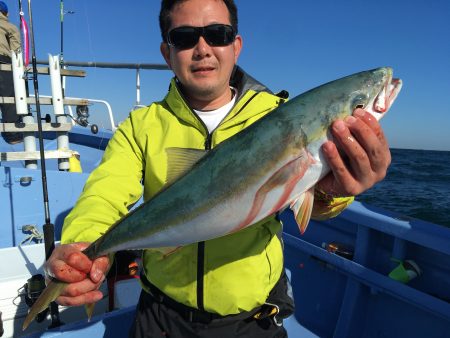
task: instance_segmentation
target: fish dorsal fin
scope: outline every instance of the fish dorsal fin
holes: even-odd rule
[[[301,195],[295,200],[291,203],[290,208],[293,210],[295,218],[301,234],[305,232],[311,217],[313,207],[314,199],[314,186]]]
[[[166,182],[170,183],[174,181],[179,177],[189,170],[196,163],[208,152],[204,150],[187,148],[170,147],[166,149],[168,160],[167,175]]]

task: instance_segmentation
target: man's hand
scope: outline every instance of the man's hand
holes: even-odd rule
[[[356,109],[352,116],[348,117],[343,121],[337,121],[333,123],[331,130],[334,138],[334,142],[327,141],[322,147],[323,153],[331,169],[331,173],[324,177],[317,185],[318,189],[333,196],[355,196],[365,191],[384,178],[391,161],[391,157],[388,144],[380,125],[372,115],[362,109]]]
[[[105,278],[109,265],[109,260],[106,256],[98,258],[92,261],[80,251],[83,251],[90,243],[74,243],[57,246],[46,263],[44,269],[47,277],[52,277],[65,282],[70,283],[56,300],[58,304],[66,306],[77,306],[96,302],[103,298],[103,294],[98,289]]]

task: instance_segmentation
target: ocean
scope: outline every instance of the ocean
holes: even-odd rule
[[[409,150],[405,149],[391,149],[392,163],[384,180],[380,182],[363,194],[357,197],[358,201],[365,202],[408,216],[450,227],[450,151]]]

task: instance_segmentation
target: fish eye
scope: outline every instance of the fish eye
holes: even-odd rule
[[[358,108],[362,108],[363,110],[366,106],[367,100],[368,99],[367,95],[362,94],[358,94],[358,95],[354,97],[352,101],[352,105],[351,105],[353,110]]]

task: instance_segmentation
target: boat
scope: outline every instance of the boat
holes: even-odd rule
[[[306,234],[300,235],[291,211],[284,211],[280,216],[284,226],[283,233],[286,271],[291,283],[296,306],[295,313],[284,322],[290,337],[450,337],[450,228],[408,217],[363,203],[355,202],[336,218],[325,221],[311,221]],[[85,76],[87,67],[124,68],[137,70],[137,90],[139,91],[139,71],[147,69],[167,69],[165,65],[64,62],[62,69],[59,56],[49,56],[49,60],[38,62],[49,65],[38,70],[49,75],[52,83],[51,95],[40,97],[42,104],[52,105],[56,115],[47,117],[42,125],[46,178],[43,177],[35,132],[39,129],[33,117],[20,125],[1,124],[3,130],[24,130],[27,138],[24,144],[9,145],[0,138],[0,212],[2,219],[0,230],[0,307],[4,337],[125,337],[132,321],[140,289],[138,278],[134,273],[115,275],[102,286],[105,298],[96,305],[95,317],[88,321],[82,308],[60,308],[57,317],[53,312],[43,316],[23,333],[21,329],[30,302],[36,297],[34,286],[42,284],[42,270],[47,251],[42,225],[47,217],[54,226],[54,239],[59,240],[64,218],[74,205],[90,173],[99,163],[106,145],[117,127],[112,109],[106,101],[93,98],[63,97],[61,76]],[[90,122],[87,107],[99,103],[104,105],[109,119],[108,128],[99,128]],[[23,80],[24,67],[21,63],[21,57],[16,57],[17,63],[11,66]],[[43,202],[43,180],[47,182],[48,211]],[[29,104],[36,104],[36,97],[30,96],[22,107],[27,114]],[[16,91],[16,100],[27,93]],[[3,102],[16,102],[11,98],[2,98]]]

